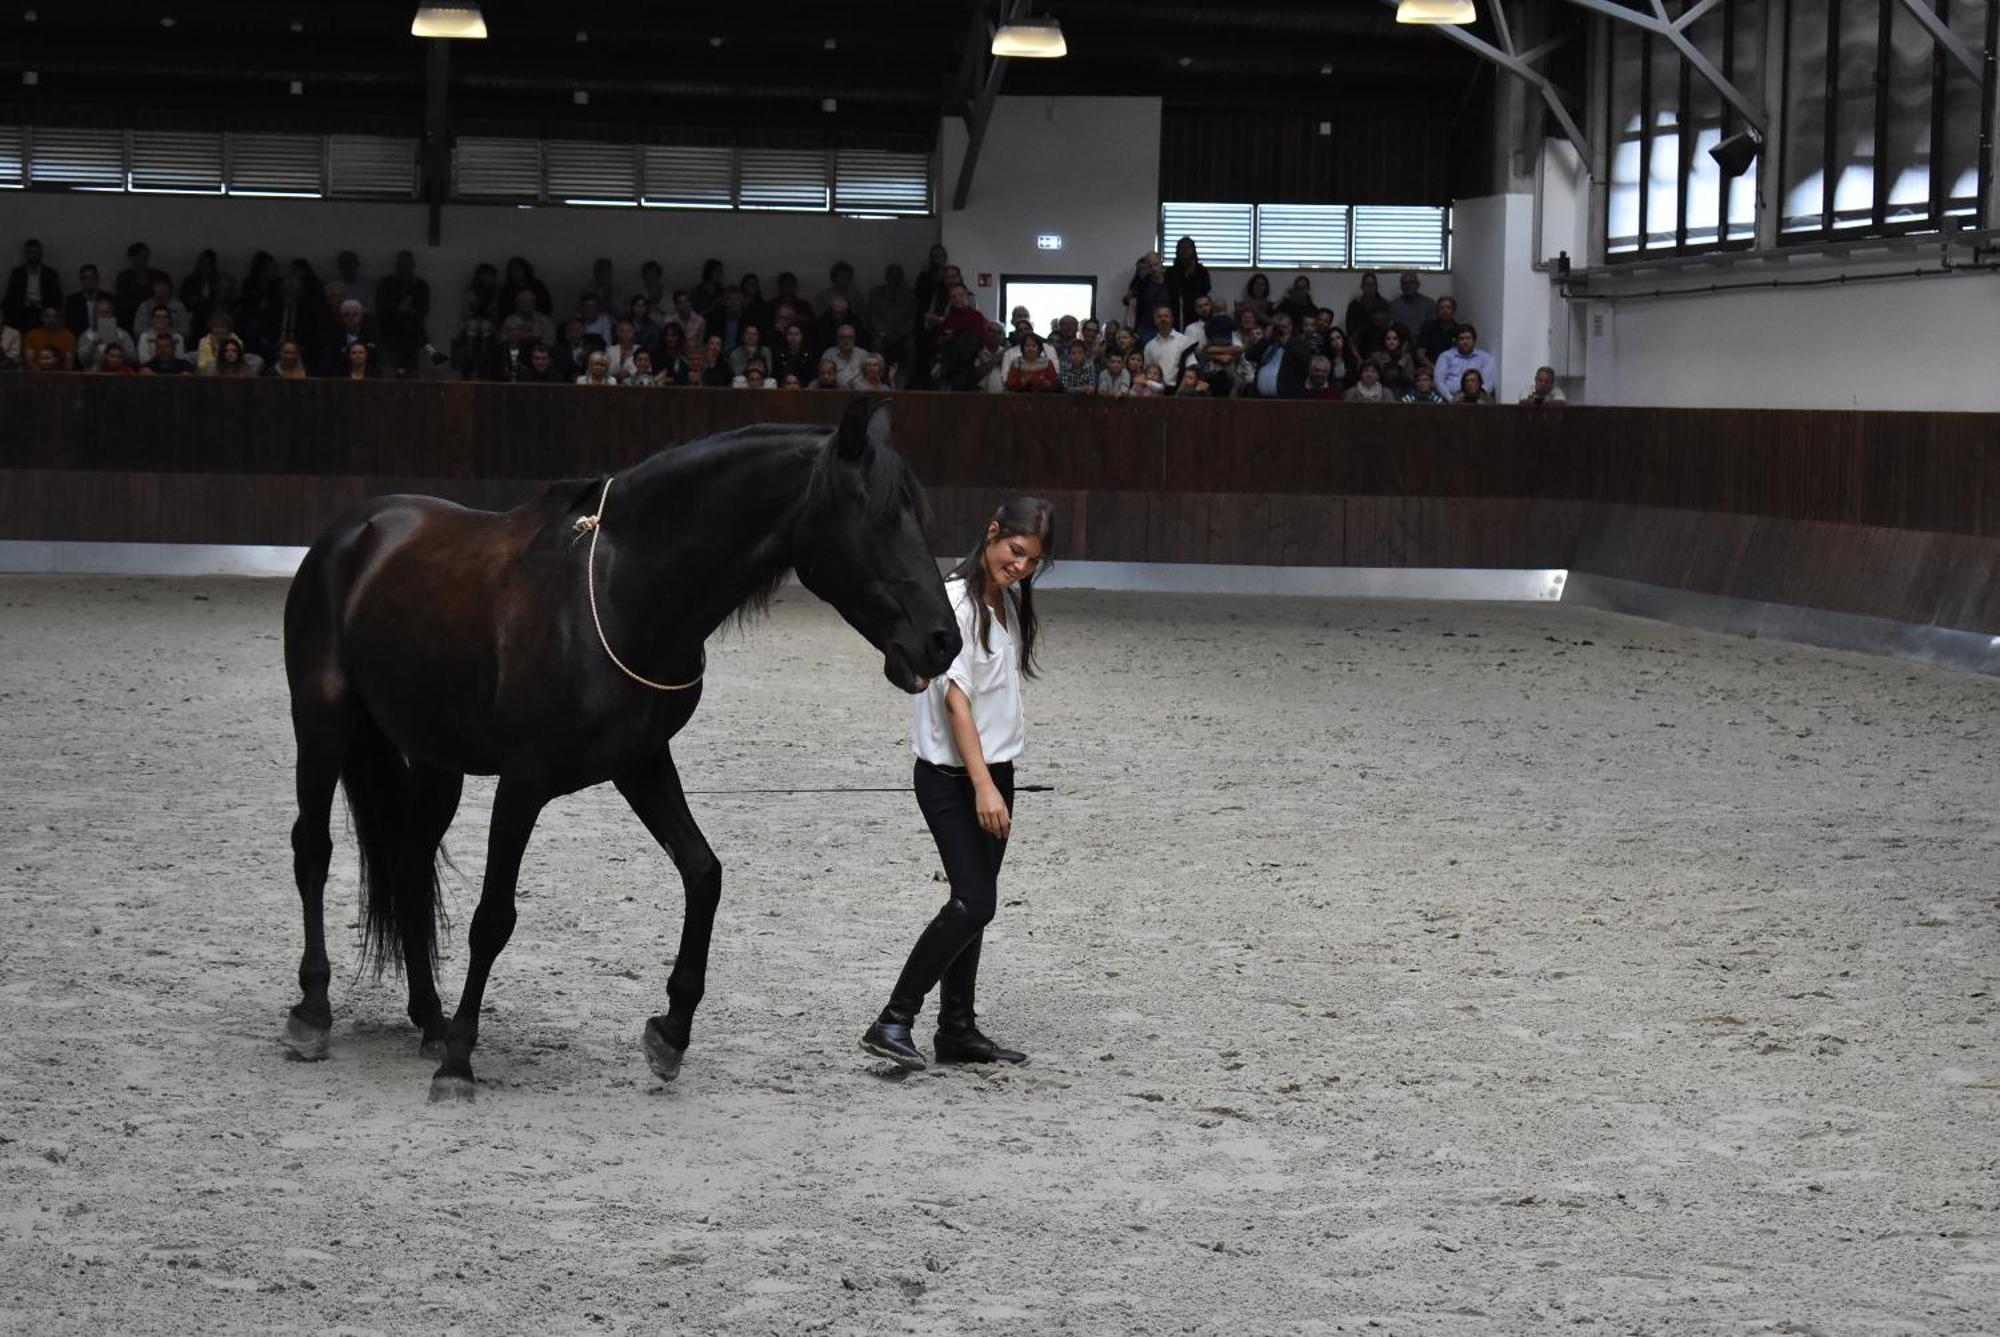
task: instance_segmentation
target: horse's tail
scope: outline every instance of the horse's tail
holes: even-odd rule
[[[403,967],[402,910],[406,897],[422,897],[427,955],[434,969],[437,964],[439,936],[443,921],[443,905],[435,857],[424,859],[425,873],[415,879],[404,875],[412,863],[405,860],[403,847],[412,818],[412,777],[404,757],[364,709],[343,762],[341,776],[359,854],[362,968],[372,968],[378,978],[387,966]]]

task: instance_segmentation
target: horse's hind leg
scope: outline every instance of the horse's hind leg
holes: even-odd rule
[[[330,810],[354,723],[351,709],[329,703],[306,708],[294,703],[294,721],[298,750],[296,781],[299,814],[291,830],[295,878],[302,906],[305,945],[298,974],[303,999],[291,1008],[284,1035],[284,1043],[300,1059],[317,1060],[327,1057],[331,1020],[328,992],[330,969],[324,940],[323,899],[331,857]]]
[[[442,1059],[447,1024],[437,992],[433,960],[435,896],[421,893],[434,883],[440,842],[456,814],[463,787],[463,774],[420,765],[411,766],[410,805],[403,828],[396,872],[398,922],[408,987],[408,1017],[422,1031],[421,1056]]]

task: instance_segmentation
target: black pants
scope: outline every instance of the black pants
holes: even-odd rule
[[[988,834],[977,822],[973,781],[963,770],[941,767],[920,759],[914,765],[913,785],[917,801],[937,844],[953,897],[964,902],[974,925],[981,928],[992,920],[997,907],[997,880],[1008,841]],[[1012,762],[989,763],[989,772],[1011,815],[1014,797],[1014,775]]]

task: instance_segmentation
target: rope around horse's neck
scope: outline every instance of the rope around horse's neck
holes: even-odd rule
[[[629,678],[645,687],[664,692],[684,691],[699,685],[703,676],[700,672],[693,679],[677,684],[655,682],[639,674],[626,665],[611,648],[602,624],[595,594],[594,579],[595,553],[610,490],[614,475],[606,477],[596,514],[582,517],[575,522],[574,529],[577,534],[589,531],[591,538],[586,563],[587,586],[591,613],[601,647],[614,666]]]

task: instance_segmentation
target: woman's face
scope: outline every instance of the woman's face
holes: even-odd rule
[[[221,347],[220,360],[226,364],[237,364],[241,362],[241,349],[234,341],[225,341]]]
[[[997,522],[989,523],[982,559],[990,588],[1005,589],[1031,576],[1039,566],[1043,555],[1042,541],[1034,535],[1001,534]]]
[[[1143,374],[1143,368],[1140,354],[1136,351],[1127,355],[1125,359],[1125,369],[1135,377]]]
[[[1269,282],[1266,276],[1259,274],[1252,277],[1248,285],[1248,292],[1254,298],[1268,298]]]
[[[1403,345],[1399,330],[1392,328],[1384,333],[1385,346],[1391,352],[1399,351]]]
[[[1022,341],[1021,346],[1023,359],[1029,361],[1040,361],[1043,349],[1041,340],[1033,334],[1028,334]]]
[[[351,370],[362,370],[366,368],[368,357],[368,350],[365,344],[357,342],[350,345],[348,349],[348,358]]]

